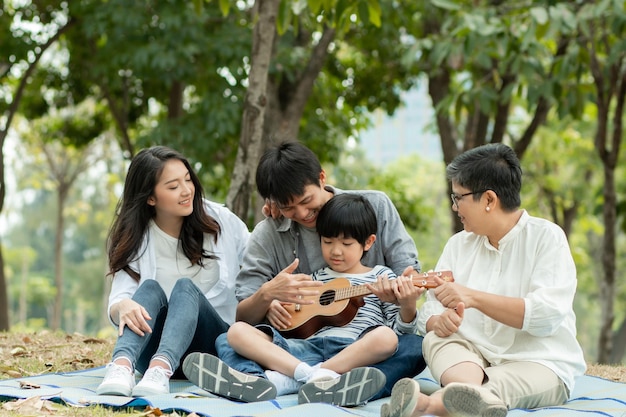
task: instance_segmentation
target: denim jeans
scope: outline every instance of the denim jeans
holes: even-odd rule
[[[389,396],[394,384],[403,377],[414,377],[427,367],[422,354],[422,337],[414,334],[399,335],[398,348],[394,355],[387,359],[371,366],[382,371],[386,377],[386,384],[371,400]],[[267,325],[257,325],[256,327],[273,338],[273,343],[282,348],[298,359],[310,365],[314,365],[329,359],[354,342],[351,338],[329,337],[315,337],[308,339],[285,339],[278,331]],[[221,334],[216,341],[216,348],[219,358],[232,368],[245,373],[265,378],[264,368],[257,363],[238,354],[228,343],[226,334]]]
[[[404,334],[399,336],[398,341],[398,348],[393,356],[387,359],[371,366],[382,371],[386,377],[386,384],[381,390],[372,400],[390,396],[394,384],[401,379],[406,377],[412,378],[420,373],[427,367],[422,352],[422,345],[423,337],[415,334]]]
[[[166,295],[156,280],[146,280],[139,286],[132,299],[144,307],[152,319],[147,321],[153,332],[140,336],[126,327],[117,341],[111,358],[127,357],[137,370],[142,373],[148,368],[150,360],[156,356],[165,357],[173,367],[175,377],[184,377],[181,371],[177,371],[185,357],[192,352],[198,351],[216,354],[215,341],[218,336],[228,330],[228,326],[218,314],[195,284],[189,278],[181,278],[175,284],[168,303]]]

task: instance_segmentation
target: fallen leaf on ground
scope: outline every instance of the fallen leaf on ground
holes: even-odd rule
[[[108,341],[103,339],[93,338],[87,338],[83,340],[84,343],[89,344],[104,344],[108,343]]]
[[[54,403],[48,400],[42,400],[40,396],[36,396],[28,398],[4,403],[2,407],[7,410],[17,412],[24,415],[31,415],[34,413],[46,415],[55,413],[57,411]]]
[[[25,381],[19,381],[19,385],[21,389],[37,389],[41,388],[41,386],[37,384],[31,382]]]

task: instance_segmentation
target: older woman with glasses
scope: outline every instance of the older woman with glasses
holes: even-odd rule
[[[511,408],[532,408],[562,404],[569,398],[576,377],[584,374],[586,367],[582,350],[576,338],[576,320],[572,305],[577,283],[575,266],[565,234],[558,226],[546,220],[531,216],[521,207],[520,193],[522,181],[520,162],[511,148],[503,144],[489,144],[468,151],[458,156],[447,168],[446,173],[452,185],[452,203],[465,229],[450,238],[436,266],[436,270],[452,270],[456,282],[444,283],[430,291],[418,315],[418,328],[425,336],[423,344],[424,357],[434,377],[444,387],[429,396],[421,393],[416,380],[405,378],[394,384],[390,401],[381,407],[381,417],[403,417],[427,415],[447,416],[451,415],[504,417]]]

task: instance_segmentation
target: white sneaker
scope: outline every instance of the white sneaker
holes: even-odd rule
[[[299,382],[292,378],[277,371],[270,370],[266,370],[265,373],[267,378],[270,382],[274,384],[277,390],[277,396],[289,394],[297,393],[299,389],[303,384],[302,382]]]
[[[170,394],[169,383],[170,378],[174,372],[165,369],[159,366],[155,366],[147,370],[139,383],[132,389],[132,397],[141,397],[153,395]]]
[[[134,374],[129,367],[116,364],[112,362],[106,365],[106,373],[102,382],[96,389],[96,394],[103,395],[130,396],[133,388],[135,385],[135,379]]]
[[[316,367],[311,376],[307,379],[306,383],[314,382],[319,381],[327,381],[335,379],[340,377],[340,374],[332,370],[326,368]]]

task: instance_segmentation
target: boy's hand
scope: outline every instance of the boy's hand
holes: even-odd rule
[[[417,300],[426,290],[426,288],[416,286],[413,282],[413,278],[410,276],[401,276],[393,281],[395,294],[400,308],[399,314],[403,322],[408,323],[412,322],[415,318],[417,314],[417,305],[416,307]]]
[[[414,284],[411,276],[401,276],[392,281],[395,296],[401,308],[411,308],[415,309],[417,301],[427,289],[423,287],[419,287]]]
[[[396,293],[395,295],[393,283],[389,280],[387,274],[382,274],[377,277],[377,282],[372,284],[368,283],[365,284],[367,288],[383,302],[388,302],[392,303],[397,304]]]
[[[269,323],[275,328],[279,330],[287,329],[292,326],[291,320],[291,316],[287,310],[282,306],[286,303],[282,303],[277,300],[273,300],[270,305],[267,312],[266,317]]]

